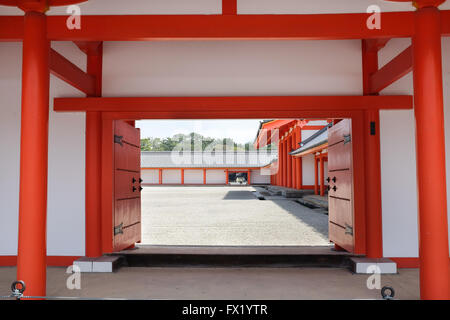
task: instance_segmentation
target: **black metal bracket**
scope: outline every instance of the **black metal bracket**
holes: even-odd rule
[[[349,134],[347,135],[345,135],[343,136],[344,140],[344,145],[351,142],[351,135]]]
[[[373,121],[371,121],[370,124],[370,135],[376,135],[376,123]]]
[[[123,146],[123,141],[122,143],[123,136],[114,135],[114,143],[116,143],[122,146]]]
[[[123,234],[123,223],[122,223],[119,225],[114,227],[114,235],[121,234]]]

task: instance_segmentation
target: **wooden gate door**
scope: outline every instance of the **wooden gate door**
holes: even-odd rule
[[[141,188],[140,166],[140,130],[135,128],[124,121],[114,121],[114,205],[113,210],[114,234],[113,247],[114,251],[119,251],[128,248],[141,241]]]
[[[354,222],[354,206],[353,173],[351,123],[351,119],[345,119],[336,124],[328,130],[328,171],[329,191],[328,195],[329,201],[329,239],[338,246],[350,252],[354,252],[354,234],[353,230]]]

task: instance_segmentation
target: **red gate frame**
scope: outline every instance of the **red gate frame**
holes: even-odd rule
[[[353,133],[352,131],[353,152],[355,197],[354,201],[355,215],[355,254],[365,254],[366,250],[366,228],[365,207],[365,159],[364,146],[365,148],[364,114],[363,110],[336,111],[324,110],[315,110],[313,111],[289,111],[284,113],[285,118],[350,118],[352,121]],[[113,226],[112,216],[113,194],[113,169],[112,165],[113,145],[113,120],[141,120],[162,119],[159,115],[152,116],[151,112],[146,113],[138,112],[102,112],[103,131],[102,140],[102,220],[102,249],[103,253],[108,253],[112,252]],[[163,119],[221,119],[217,114],[214,114],[207,110],[201,112],[197,111],[189,117],[189,110],[185,110],[182,114],[169,112],[164,115]],[[232,119],[255,119],[253,112],[236,112]],[[269,111],[265,116],[269,118],[278,116],[279,115]],[[230,113],[222,119],[229,119],[234,114]]]

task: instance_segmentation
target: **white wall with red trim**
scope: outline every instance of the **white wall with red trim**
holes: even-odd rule
[[[283,41],[139,42],[124,42],[104,43],[104,96],[197,95],[294,95],[362,94],[360,41]],[[57,114],[50,111],[48,219],[48,255],[84,255],[85,220],[84,197],[85,118],[83,113]],[[417,209],[413,111],[381,111],[381,147],[384,255],[394,257],[417,257]],[[2,151],[0,159],[0,255],[16,255],[17,249],[20,131],[21,59],[21,43],[0,43],[0,147]],[[376,0],[352,1],[318,0],[314,1],[278,0],[239,0],[239,9],[243,13],[307,13],[362,12],[371,4],[378,4],[385,10],[412,10],[409,4],[397,4]],[[82,13],[90,14],[165,13],[220,13],[220,0],[140,0],[133,3],[116,0],[95,0],[82,5]],[[450,38],[443,38],[444,58],[445,108],[447,141],[450,141]],[[56,49],[79,66],[85,68],[85,56],[71,43],[53,43]],[[409,45],[410,40],[391,40],[380,53],[380,60],[383,64]],[[83,96],[74,89],[52,77],[50,108],[54,97]],[[409,75],[382,92],[382,94],[412,94],[412,77]],[[23,14],[18,10],[1,7],[0,14]],[[447,142],[447,179],[450,186],[450,156]],[[49,14],[62,14],[64,9],[51,10]],[[190,169],[185,174],[185,183],[189,181]],[[450,0],[442,8],[450,10]],[[192,182],[198,178],[193,171]]]

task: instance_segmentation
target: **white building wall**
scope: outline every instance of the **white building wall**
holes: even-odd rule
[[[197,170],[194,169],[190,170],[185,170],[184,173],[184,183],[187,184],[203,184],[203,170]]]
[[[141,177],[143,181],[143,184],[158,184],[159,182],[159,170],[155,169],[144,169],[142,170],[141,171]]]
[[[174,42],[106,42],[104,48],[104,96],[249,95],[303,95],[362,94],[360,40],[347,41],[221,41],[201,42],[190,41]],[[84,149],[85,131],[83,114],[55,114],[51,111],[49,146],[48,241],[48,255],[83,255],[85,246],[84,177]],[[381,132],[383,235],[385,256],[417,256],[417,219],[413,116],[413,111],[382,111],[381,116]],[[0,255],[11,255],[17,252],[17,223],[19,176],[21,61],[21,43],[0,43],[0,133],[7,138],[0,141],[2,153],[0,160]],[[379,4],[383,11],[412,10],[410,4],[389,3],[381,0],[348,0],[337,2],[333,0],[302,1],[290,0],[239,0],[239,13],[308,13],[365,12],[368,5]],[[220,0],[145,0],[133,1],[133,5],[117,0],[97,0],[81,4],[82,14],[175,13],[220,13]],[[449,76],[450,38],[443,38],[444,66],[446,137],[450,140],[450,80]],[[54,47],[72,61],[84,68],[85,56],[71,43],[53,43]],[[83,96],[77,91],[52,76],[50,108],[54,97]],[[380,55],[381,64],[389,60],[409,44],[409,40],[391,40]],[[410,75],[385,90],[381,94],[411,94],[412,80]],[[0,7],[0,14],[24,14],[16,9]],[[314,183],[313,170],[312,178],[304,175],[304,185]],[[66,8],[51,9],[50,14],[62,14]],[[202,183],[202,172],[192,179]],[[448,0],[441,8],[450,9]],[[305,159],[304,168],[313,161]],[[186,184],[191,172],[186,171]],[[450,161],[447,142],[447,161]]]
[[[226,176],[225,169],[221,169],[219,170],[206,170],[206,184],[225,184],[226,182]]]
[[[47,238],[47,255],[83,256],[85,250],[85,115],[81,113],[56,113],[52,111],[54,101],[50,100],[48,183]],[[19,173],[20,145],[20,113],[21,91],[21,51],[22,45],[18,43],[0,43],[0,50],[0,129],[0,133],[3,138],[0,142],[1,154],[0,163],[0,255],[17,255],[18,219]],[[86,65],[83,55],[72,43],[55,43],[51,46],[82,68]],[[50,96],[64,96],[83,97],[80,93],[66,84],[52,76],[50,86]]]
[[[163,169],[162,172],[162,183],[165,184],[181,184],[181,170],[177,169]]]
[[[264,174],[262,174],[260,169],[255,169],[257,170],[251,170],[251,183],[254,184],[270,184],[270,175]]]
[[[310,186],[315,184],[315,178],[314,173],[315,175],[314,162],[314,156],[313,154],[309,154],[307,155],[302,157],[302,177],[303,185],[306,186]]]

